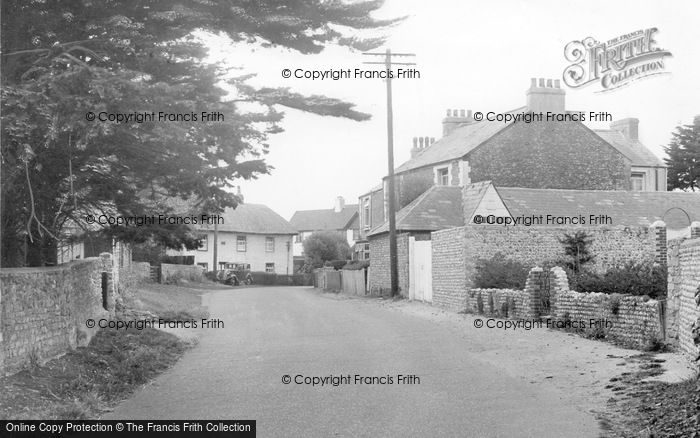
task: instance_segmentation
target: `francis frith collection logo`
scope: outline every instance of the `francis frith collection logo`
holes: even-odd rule
[[[572,88],[578,88],[599,82],[602,89],[596,92],[605,92],[615,90],[628,85],[634,81],[655,75],[667,74],[664,58],[672,56],[670,51],[658,47],[655,38],[657,28],[649,28],[622,35],[605,42],[600,42],[591,37],[570,42],[565,46],[565,57],[571,64],[564,70],[563,77],[565,84]]]

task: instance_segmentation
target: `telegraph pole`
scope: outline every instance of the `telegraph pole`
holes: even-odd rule
[[[386,84],[387,110],[387,137],[388,159],[388,174],[387,178],[388,204],[389,240],[390,261],[391,295],[393,297],[399,294],[398,283],[398,269],[397,246],[396,234],[395,201],[394,168],[393,143],[393,118],[392,95],[392,78],[391,69],[393,65],[415,65],[415,63],[405,62],[392,62],[392,56],[397,57],[406,57],[415,56],[415,54],[407,53],[393,53],[387,48],[385,53],[375,53],[367,52],[362,55],[377,56],[385,56],[384,62],[364,62],[364,64],[384,64],[387,73]]]

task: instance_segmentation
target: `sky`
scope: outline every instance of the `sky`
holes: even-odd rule
[[[393,80],[395,166],[409,160],[413,136],[441,137],[442,121],[447,109],[503,112],[523,106],[531,77],[559,79],[569,63],[564,56],[564,47],[571,41],[592,37],[602,42],[640,29],[657,28],[656,45],[673,53],[664,60],[667,74],[644,79],[612,92],[598,93],[599,85],[566,90],[566,110],[608,111],[615,120],[630,117],[639,118],[639,140],[661,158],[667,145],[676,126],[690,123],[695,115],[700,115],[700,26],[700,1],[522,1],[476,2],[460,0],[387,0],[377,18],[408,16],[403,22],[387,30],[387,44],[373,51],[412,52],[421,78]],[[380,183],[387,170],[387,150],[385,82],[381,79],[312,80],[282,77],[282,69],[326,70],[382,67],[361,64],[368,57],[345,48],[331,46],[318,55],[304,55],[282,48],[266,49],[231,43],[221,37],[209,37],[210,59],[257,75],[250,84],[287,87],[304,94],[320,94],[356,103],[356,109],[373,115],[370,121],[358,122],[334,117],[322,117],[284,108],[283,133],[272,135],[266,161],[274,167],[271,174],[240,183],[245,202],[266,204],[288,220],[296,210],[333,208],[335,198],[342,195],[348,203],[357,203],[357,197]],[[610,123],[585,123],[592,128],[606,128]]]

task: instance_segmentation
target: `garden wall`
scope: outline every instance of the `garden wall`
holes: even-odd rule
[[[700,289],[700,231],[696,238],[685,240],[680,246],[676,263],[678,267],[677,276],[674,280],[674,295],[678,297],[678,306],[677,343],[681,350],[694,358],[698,355],[700,351],[693,341],[692,328],[700,316],[700,302],[696,301],[696,294]],[[669,279],[669,291],[671,288],[671,284]]]
[[[368,276],[368,290],[371,295],[384,295],[390,292],[391,288],[389,248],[389,236],[387,232],[378,236],[373,236],[369,239],[371,263]],[[409,287],[409,234],[405,233],[397,234],[397,250],[399,287],[401,296],[408,297]]]
[[[431,233],[432,245],[432,260],[433,292],[432,301],[434,305],[457,311],[465,310],[467,289],[466,262],[465,227],[459,227],[437,231]]]
[[[478,259],[488,259],[498,252],[527,266],[537,266],[546,261],[561,259],[565,257],[563,244],[558,241],[566,234],[572,235],[580,229],[593,239],[589,250],[596,256],[590,267],[595,271],[604,273],[609,267],[629,261],[641,262],[654,260],[656,255],[656,229],[643,227],[634,228],[626,227],[571,227],[472,225],[464,226],[468,261],[467,266],[469,279],[473,274],[474,261]]]
[[[581,293],[567,290],[558,292],[553,314],[558,321],[583,321],[589,334],[594,334],[597,329],[599,334],[631,347],[641,349],[648,349],[660,345],[663,341],[663,330],[661,302],[643,297],[636,296],[596,293]],[[591,321],[599,321],[601,325],[592,325]]]
[[[37,268],[9,268],[0,270],[0,375],[16,372],[33,361],[42,362],[61,355],[71,348],[87,345],[97,329],[86,328],[86,321],[90,319],[97,320],[108,317],[114,306],[116,291],[115,282],[116,270],[112,262],[112,254],[105,253],[99,258],[91,258],[75,261],[55,267]],[[103,307],[103,298],[106,302]]]
[[[503,318],[541,320],[544,327],[557,327],[557,324],[572,324],[569,328],[592,337],[604,337],[634,348],[646,349],[658,346],[664,341],[662,302],[638,296],[596,293],[581,293],[569,290],[566,274],[561,268],[556,267],[551,269],[548,276],[541,268],[534,268],[530,271],[524,291],[505,289],[470,289],[466,295],[466,310],[471,313],[483,314]],[[549,309],[543,306],[542,299],[545,295],[549,297]]]
[[[200,282],[203,280],[204,268],[197,265],[189,265],[169,264],[161,263],[161,283],[175,283],[182,279],[192,282]]]
[[[591,266],[594,271],[603,272],[610,266],[629,261],[653,261],[660,257],[666,258],[665,237],[665,227],[638,228],[622,227],[538,227],[486,225],[470,225],[432,232],[432,247],[433,303],[439,306],[463,311],[467,303],[467,291],[471,288],[477,260],[490,258],[498,252],[527,266],[537,266],[545,262],[565,258],[563,245],[558,241],[566,234],[572,235],[579,230],[583,230],[592,238],[591,251],[596,257]],[[663,246],[658,245],[661,238],[664,242]]]

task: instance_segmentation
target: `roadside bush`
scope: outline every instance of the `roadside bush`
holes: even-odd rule
[[[523,290],[530,269],[521,263],[514,260],[508,259],[500,252],[495,254],[489,259],[481,259],[477,260],[475,268],[474,287],[479,288],[516,289]]]
[[[364,269],[369,267],[370,263],[368,260],[354,260],[349,262],[341,269],[348,270],[359,270]]]
[[[652,298],[666,297],[667,289],[667,266],[646,262],[639,263],[627,262],[626,264],[609,269],[605,274],[600,275],[587,271],[582,271],[577,275],[573,275],[572,289],[582,292],[599,292],[609,294],[626,294],[640,296],[648,296]]]
[[[336,270],[344,269],[344,265],[348,264],[348,260],[329,260],[324,263],[324,267],[332,267]]]

